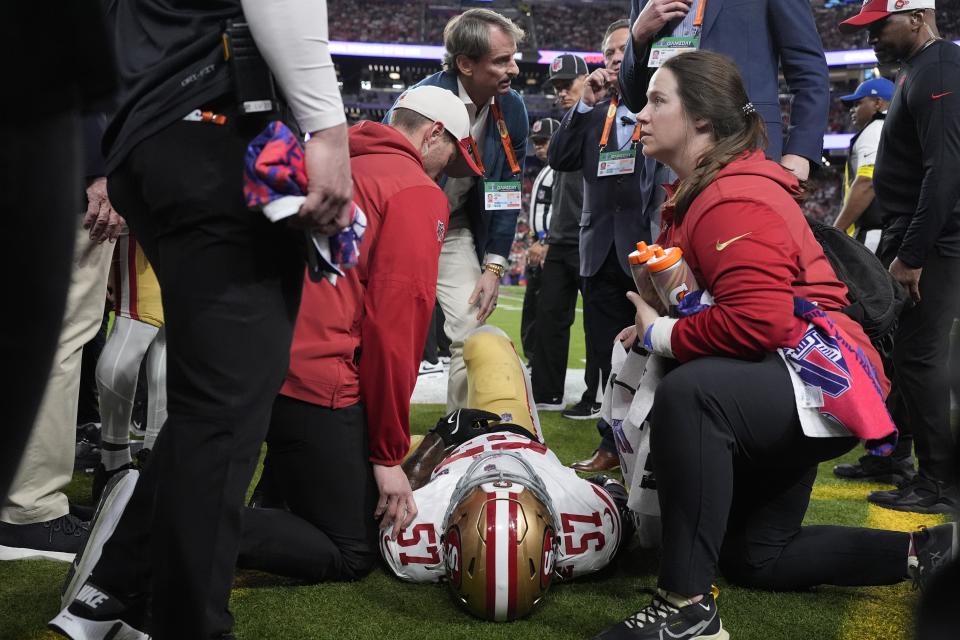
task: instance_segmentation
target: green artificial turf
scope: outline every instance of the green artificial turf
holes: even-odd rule
[[[274,639],[468,639],[558,640],[588,638],[606,626],[624,618],[650,599],[639,589],[655,585],[657,555],[640,551],[621,555],[606,571],[571,583],[554,585],[542,604],[528,619],[504,625],[475,620],[454,606],[444,585],[411,585],[397,580],[380,568],[360,582],[340,584],[304,585],[274,576],[250,572],[239,572],[231,602],[238,637],[245,640]],[[734,640],[896,640],[910,638],[911,611],[917,598],[908,583],[885,587],[861,588],[824,587],[805,593],[771,593],[727,586],[721,579],[719,604],[723,622]],[[0,562],[0,640],[16,640],[57,637],[43,627],[58,609],[59,591],[68,565],[46,561]],[[822,465],[807,517],[807,524],[894,526],[906,530],[921,524],[935,524],[941,519],[890,512],[868,506],[862,496],[878,485],[840,482],[831,475],[832,462]],[[587,456],[597,444],[596,428],[589,422],[565,420],[556,413],[543,413],[541,421],[547,442],[565,464]],[[492,321],[518,341],[522,288],[505,288],[503,301]],[[412,409],[413,433],[425,433],[444,412],[441,405],[415,405]],[[89,503],[90,477],[78,474],[66,491],[73,502]],[[584,353],[579,312],[571,344],[571,364]],[[860,454],[856,449],[843,459],[853,461]]]
[[[527,357],[531,354],[523,354],[520,336],[520,328],[525,287],[519,286],[502,286],[497,308],[491,317],[490,323],[502,328],[506,331],[522,356]],[[572,369],[585,369],[585,342],[583,328],[582,299],[578,294],[574,323],[570,330],[570,343],[568,355],[568,367]]]

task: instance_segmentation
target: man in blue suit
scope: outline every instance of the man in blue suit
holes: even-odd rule
[[[582,171],[584,188],[579,240],[580,275],[583,280],[584,322],[587,339],[587,374],[605,385],[609,376],[615,336],[633,321],[635,310],[624,294],[635,288],[626,258],[639,241],[650,242],[652,217],[659,203],[653,199],[656,161],[640,155],[635,114],[622,104],[617,93],[617,72],[624,57],[630,32],[628,20],[622,19],[611,24],[601,40],[605,67],[595,70],[587,79],[580,99],[565,115],[549,149],[549,165],[558,171]],[[598,423],[602,441],[590,458],[574,463],[573,468],[584,473],[614,469],[619,463],[611,427],[601,419]]]
[[[475,156],[481,158],[484,175],[480,178],[443,178],[441,183],[450,204],[450,221],[447,229],[437,231],[445,234],[440,260],[437,297],[445,316],[445,330],[451,341],[451,356],[447,400],[447,411],[466,407],[467,393],[466,367],[463,358],[463,342],[466,336],[486,320],[496,307],[500,280],[507,266],[521,204],[520,196],[529,125],[526,109],[521,97],[510,85],[519,72],[514,56],[525,33],[507,18],[487,9],[471,9],[451,19],[444,29],[444,70],[426,78],[415,86],[435,85],[456,93],[463,101],[469,113]]]
[[[829,108],[829,77],[821,42],[808,0],[631,0],[631,37],[620,71],[620,84],[624,102],[636,113],[646,104],[646,92],[650,77],[669,49],[663,38],[698,38],[699,47],[729,56],[736,62],[744,79],[750,100],[763,116],[768,130],[769,143],[765,153],[769,158],[778,160],[801,180],[807,180],[811,164],[819,164]],[[782,67],[785,79],[793,96],[789,128],[784,136],[778,94],[778,65]]]

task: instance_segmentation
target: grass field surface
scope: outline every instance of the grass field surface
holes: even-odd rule
[[[398,581],[381,568],[356,583],[305,585],[266,574],[239,572],[231,600],[238,638],[248,640],[359,639],[472,639],[551,640],[587,638],[646,604],[650,598],[638,589],[655,586],[657,559],[651,552],[624,553],[606,570],[588,578],[552,587],[541,606],[529,618],[504,625],[475,620],[455,607],[444,585],[412,585]],[[721,578],[719,606],[723,622],[734,640],[898,640],[910,637],[912,611],[917,595],[907,582],[887,587],[858,588],[824,587],[805,593],[773,593],[730,587]],[[56,614],[67,564],[44,561],[0,562],[0,640],[28,640],[59,637],[45,629],[45,623]],[[832,462],[822,464],[807,517],[807,524],[832,524],[910,530],[922,524],[938,524],[941,518],[891,512],[868,505],[864,498],[867,492],[882,486],[838,481],[831,474]],[[566,420],[554,412],[540,415],[547,442],[565,464],[591,453],[598,437],[592,423]],[[493,321],[518,341],[522,289],[508,288]],[[415,405],[412,410],[413,432],[424,434],[444,412],[440,405]],[[66,492],[74,502],[89,503],[90,478],[78,473]],[[571,357],[583,353],[582,334],[575,326]],[[860,454],[857,449],[843,458],[850,462]]]

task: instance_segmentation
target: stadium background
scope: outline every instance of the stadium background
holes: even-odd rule
[[[487,6],[518,22],[528,35],[519,52],[520,74],[513,87],[523,95],[531,121],[547,116],[562,117],[548,81],[548,64],[558,53],[573,52],[583,55],[592,69],[602,64],[599,40],[608,25],[616,19],[628,17],[629,3],[625,0],[371,0],[329,0],[331,46],[347,114],[353,123],[362,119],[380,120],[402,90],[441,68],[443,27],[449,19],[466,8]],[[830,221],[839,213],[843,167],[850,135],[850,116],[835,97],[850,94],[860,82],[879,73],[892,79],[897,69],[891,66],[878,67],[863,31],[854,37],[839,34],[836,23],[858,12],[861,0],[813,0],[811,4],[830,66],[831,106],[822,168],[812,174],[805,209],[815,219]],[[942,37],[960,39],[960,0],[938,1],[937,20]],[[524,212],[510,259],[509,281],[516,285],[522,281],[526,229]],[[527,190],[542,165],[529,147],[525,175]],[[789,125],[790,93],[781,75],[780,101],[785,125]]]
[[[631,554],[627,561],[587,579],[554,588],[531,618],[503,626],[476,621],[457,610],[442,585],[404,585],[380,570],[358,584],[303,585],[264,574],[240,572],[230,605],[237,616],[237,637],[247,639],[360,638],[583,638],[619,620],[647,599],[639,589],[655,585],[655,560],[647,554]],[[532,121],[545,116],[561,117],[547,80],[549,62],[560,52],[581,52],[593,69],[602,63],[598,40],[610,22],[627,16],[627,0],[449,0],[329,0],[331,48],[349,120],[381,119],[401,91],[440,68],[443,28],[449,18],[467,8],[478,6],[495,9],[519,23],[528,34],[519,56],[520,75],[513,85],[523,96]],[[762,592],[728,586],[720,581],[724,624],[738,640],[838,639],[843,640],[894,640],[910,637],[911,615],[917,597],[908,584],[873,588],[824,587],[807,594]],[[57,638],[43,627],[56,612],[66,565],[47,561],[0,562],[0,640]],[[904,530],[940,522],[940,517],[896,513],[867,505],[865,493],[883,486],[835,481],[830,470],[835,461],[822,465],[806,522],[870,526]],[[832,97],[849,94],[858,83],[878,73],[892,79],[896,69],[877,66],[863,32],[854,38],[840,36],[835,24],[859,9],[860,0],[812,0],[811,4],[828,59]],[[850,126],[847,110],[832,100],[822,168],[812,175],[806,213],[820,220],[831,220],[839,212],[842,174]],[[547,414],[542,417],[548,442],[566,464],[580,458],[596,445],[593,426]],[[936,14],[941,36],[960,39],[960,0],[940,0]],[[510,260],[509,282],[521,285],[526,231],[523,213]],[[414,432],[424,434],[443,413],[441,405],[415,405],[411,414]],[[519,308],[498,310],[490,321],[518,339]],[[72,502],[89,503],[90,477],[78,473],[67,491]],[[582,367],[582,332],[575,326],[569,366]],[[529,148],[525,180],[530,182],[541,167]],[[781,104],[786,125],[791,97],[781,77]],[[506,293],[519,297],[523,290],[506,289]],[[854,461],[859,454],[856,449],[844,459]]]

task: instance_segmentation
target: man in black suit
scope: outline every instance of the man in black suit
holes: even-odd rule
[[[550,166],[559,171],[582,170],[584,178],[584,202],[580,225],[580,274],[583,279],[584,319],[590,352],[586,360],[597,363],[604,384],[609,376],[613,342],[620,330],[634,322],[635,310],[624,294],[634,288],[626,257],[639,241],[651,242],[651,216],[662,201],[662,191],[653,188],[655,162],[639,153],[635,114],[619,102],[617,75],[630,35],[628,20],[620,20],[610,25],[603,38],[604,68],[595,70],[588,78],[580,101],[566,113],[551,145],[549,155]],[[601,420],[598,426],[604,439],[591,458],[573,465],[578,471],[597,471],[614,468],[619,464],[610,426]]]

